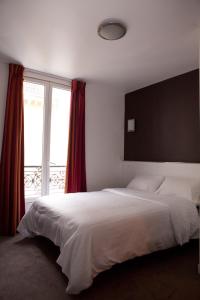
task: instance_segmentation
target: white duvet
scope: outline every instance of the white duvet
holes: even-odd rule
[[[110,268],[117,263],[158,250],[168,248],[178,244],[182,244],[186,242],[197,234],[198,226],[198,215],[194,204],[186,199],[181,199],[174,196],[158,196],[154,194],[148,194],[140,193],[127,189],[108,189],[98,192],[80,193],[49,196],[45,196],[34,202],[29,210],[21,221],[18,227],[18,231],[25,237],[31,237],[37,235],[41,235],[47,237],[60,247],[60,253],[57,262],[62,268],[63,273],[67,276],[69,280],[67,288],[67,293],[76,294],[89,287],[92,283],[95,276],[99,273]]]

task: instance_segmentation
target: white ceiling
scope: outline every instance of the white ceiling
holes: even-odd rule
[[[13,61],[22,63],[25,67],[70,78],[81,78],[87,81],[95,81],[106,82],[111,85],[117,86],[124,91],[129,91],[188,71],[198,67],[198,39],[200,24],[200,0],[76,0],[0,0],[0,59],[4,61]],[[97,35],[97,26],[106,18],[115,18],[120,19],[127,24],[128,30],[125,37],[117,41],[108,41],[100,39]]]

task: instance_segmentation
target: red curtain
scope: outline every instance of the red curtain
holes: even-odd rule
[[[69,135],[68,154],[66,174],[65,187],[65,193],[80,192],[86,192],[86,178],[85,155],[85,87],[86,83],[75,80],[73,79],[71,90],[71,101],[70,116]]]
[[[10,64],[9,67],[9,74],[6,106],[4,128],[1,157],[0,184],[0,234],[7,235],[15,235],[17,226],[25,211],[24,190],[24,127],[23,104],[23,75],[24,67],[20,65]]]

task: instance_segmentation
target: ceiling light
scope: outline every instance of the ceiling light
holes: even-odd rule
[[[125,26],[125,25],[118,21],[110,20],[106,20],[100,24],[98,28],[98,35],[102,38],[108,40],[117,40],[121,38],[125,35],[127,30]]]

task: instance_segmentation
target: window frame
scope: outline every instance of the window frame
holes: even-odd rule
[[[42,147],[42,162],[41,185],[41,196],[48,195],[49,195],[49,190],[50,168],[50,147],[51,125],[51,120],[52,94],[53,88],[57,88],[65,90],[71,91],[71,82],[70,80],[55,76],[46,74],[44,73],[27,70],[25,70],[24,77],[24,82],[29,82],[34,84],[40,84],[44,86],[44,96],[43,119],[43,124]],[[40,197],[40,196],[29,196],[25,198],[26,203],[32,202]]]

